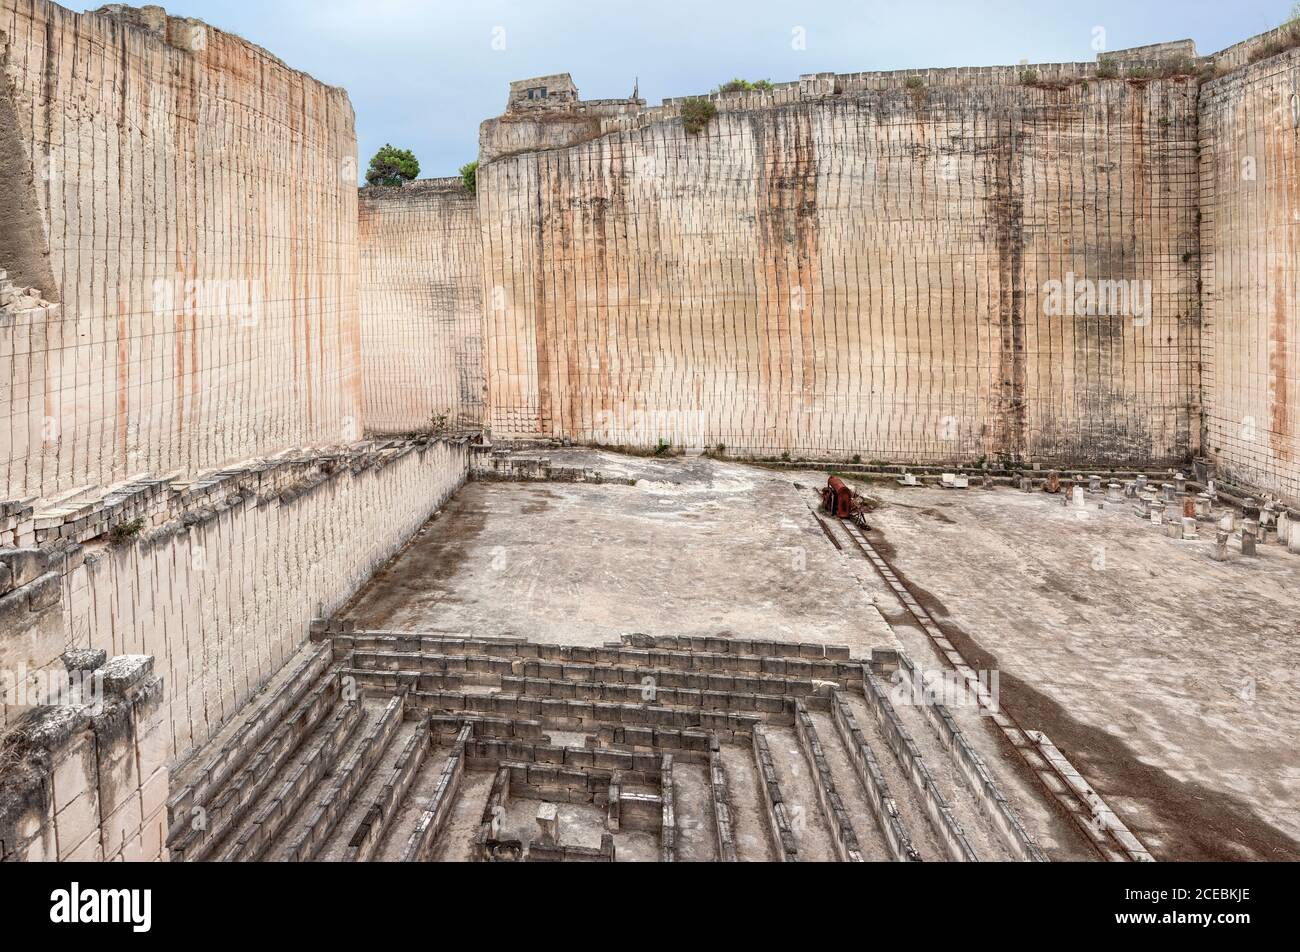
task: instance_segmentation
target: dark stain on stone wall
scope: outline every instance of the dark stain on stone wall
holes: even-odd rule
[[[999,384],[997,405],[994,409],[995,455],[1021,459],[1026,452],[1025,425],[1026,375],[1025,371],[1024,210],[1020,162],[1024,130],[1020,108],[1012,106],[1003,117],[998,117],[999,135],[998,148],[993,158],[991,189],[998,259],[999,295],[997,317],[1000,337],[998,354]]]

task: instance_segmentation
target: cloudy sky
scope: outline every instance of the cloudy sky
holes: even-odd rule
[[[362,166],[385,141],[416,150],[425,177],[449,175],[476,156],[478,123],[503,111],[509,80],[570,71],[585,99],[627,96],[639,77],[642,95],[653,105],[666,97],[703,93],[734,76],[789,82],[804,73],[1091,60],[1098,38],[1110,49],[1192,37],[1206,54],[1278,25],[1290,15],[1289,0],[812,0],[289,0],[161,0],[172,15],[196,17],[262,45],[293,66],[349,91],[356,110]],[[90,10],[102,3],[79,4],[64,4]]]

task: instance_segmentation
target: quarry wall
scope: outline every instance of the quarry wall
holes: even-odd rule
[[[1197,84],[1194,78],[1099,80],[1056,66],[1057,82],[1019,83],[1010,71],[948,71],[915,88],[877,76],[814,78],[764,94],[714,98],[720,113],[698,136],[687,135],[674,102],[627,127],[563,148],[506,155],[480,168],[489,418],[494,438],[561,438],[614,445],[717,447],[743,454],[954,462],[987,459],[1160,464],[1181,461],[1199,445]]]
[[[63,310],[20,325],[0,320],[0,499],[52,494],[84,485],[104,485],[139,472],[186,472],[300,445],[344,442],[360,438],[361,394],[357,307],[355,118],[346,93],[297,72],[248,42],[195,21],[170,18],[159,8],[114,8],[81,16],[44,0],[0,0],[0,169],[7,186],[0,207],[0,269],[38,288]]]
[[[357,191],[354,116],[347,98],[238,38],[148,7],[79,15],[42,0],[0,0],[0,449],[0,675],[104,672],[106,703],[91,713],[52,703],[32,722],[13,676],[0,683],[0,734],[22,721],[32,760],[0,777],[0,858],[161,858],[166,771],[213,737],[307,639],[310,621],[333,614],[468,478],[470,448],[460,441],[384,444],[361,438],[433,430],[652,448],[659,442],[744,455],[950,463],[1020,460],[1073,465],[1175,465],[1204,452],[1230,478],[1300,502],[1296,284],[1300,57],[1295,50],[1251,63],[1274,33],[1221,53],[1222,78],[1099,78],[1095,64],[973,69],[808,76],[765,92],[713,97],[719,115],[696,136],[683,129],[680,101],[600,100],[485,122],[477,197],[454,178]],[[1126,65],[1195,54],[1182,42],[1118,57]]]
[[[311,621],[334,614],[388,558],[392,557],[464,482],[470,468],[468,443],[440,441],[289,454],[181,484],[138,488],[142,532],[120,540],[103,533],[90,541],[0,553],[5,584],[0,596],[0,738],[10,729],[0,776],[0,859],[164,859],[168,771],[213,736],[272,678],[308,639]],[[70,513],[64,526],[76,527],[81,517]]]
[[[365,429],[378,434],[397,434],[428,429],[436,424],[459,433],[482,429],[485,388],[482,351],[482,245],[477,199],[460,178],[418,181],[401,188],[373,187],[361,191],[359,224],[363,384]]]
[[[1203,391],[1206,452],[1227,478],[1300,503],[1300,314],[1296,301],[1300,282],[1300,54],[1293,50],[1243,67],[1205,86],[1201,96],[1201,123],[1203,246]]]
[[[210,500],[193,504],[131,545],[105,548],[63,573],[65,636],[70,646],[105,649],[109,656],[149,655],[167,686],[170,734],[166,751],[177,758],[209,739],[306,642],[311,620],[332,615],[463,483],[469,470],[466,445],[439,442],[423,448],[404,447],[375,453],[352,451],[331,460],[315,458],[233,472],[222,481],[234,484],[205,494]]]
[[[359,292],[358,194],[352,109],[344,92],[324,86],[238,38],[151,7],[78,15],[42,0],[0,0],[0,174],[0,476],[0,859],[162,859],[168,770],[219,730],[307,638],[310,620],[333,613],[465,481],[469,463],[463,442],[363,444]],[[425,365],[426,380],[441,379],[443,368]],[[466,234],[478,236],[470,201]],[[84,693],[102,675],[94,704]]]

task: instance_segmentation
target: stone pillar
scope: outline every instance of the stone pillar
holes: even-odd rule
[[[1241,549],[1243,556],[1253,556],[1257,555],[1257,539],[1258,523],[1254,520],[1243,520],[1242,526]]]
[[[1224,562],[1228,561],[1228,542],[1231,534],[1219,528],[1216,532],[1215,542],[1212,551],[1212,557],[1217,561]]]
[[[168,796],[167,744],[162,680],[153,676],[154,658],[130,656],[113,659],[103,668],[105,704],[103,714],[93,720],[98,760],[98,791],[102,824],[103,860],[151,861],[163,858],[167,820],[166,803]]]
[[[558,808],[554,803],[543,803],[539,808],[537,815],[540,843],[545,846],[556,847],[560,846],[560,838]]]
[[[619,832],[621,828],[621,774],[616,773],[611,780],[609,788],[606,824],[609,832]]]

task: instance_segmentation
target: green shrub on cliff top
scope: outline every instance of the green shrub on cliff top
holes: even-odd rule
[[[716,106],[709,100],[699,97],[693,97],[685,100],[682,105],[682,117],[686,132],[690,135],[696,135],[704,130],[717,114]]]
[[[467,190],[476,194],[477,188],[477,172],[479,165],[479,161],[475,160],[460,168],[459,172]]]
[[[735,78],[719,87],[718,92],[725,93],[756,91],[765,91],[773,88],[773,84],[767,78],[753,82],[739,78]]]
[[[366,176],[368,184],[373,185],[399,186],[418,177],[420,172],[420,165],[413,152],[396,148],[390,145],[384,145],[372,159]]]

